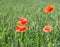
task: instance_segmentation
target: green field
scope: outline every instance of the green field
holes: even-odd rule
[[[60,47],[60,0],[0,0],[0,47]],[[16,29],[15,28],[16,24],[20,17],[24,17],[28,19],[29,22],[28,27],[30,29],[22,33],[17,33],[15,34]],[[47,5],[54,5],[55,7],[54,11],[48,14],[48,16],[46,15],[44,10]],[[51,33],[47,33],[43,31],[43,27],[46,25],[50,25],[54,28],[53,29]]]

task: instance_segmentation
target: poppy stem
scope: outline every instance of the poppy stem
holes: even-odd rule
[[[48,17],[46,15],[46,24],[48,24]]]
[[[15,44],[16,42],[15,47],[19,46],[18,45],[17,36],[17,32],[15,30]]]

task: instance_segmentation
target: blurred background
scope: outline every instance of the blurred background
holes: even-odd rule
[[[0,47],[60,47],[60,0],[0,0]],[[24,17],[28,19],[29,22],[28,27],[30,29],[22,33],[17,33],[15,34],[16,29],[15,28],[16,24],[20,17]],[[48,17],[47,16],[47,15],[46,15],[44,10],[47,5],[54,5],[55,7],[54,11],[48,14]],[[53,29],[51,33],[47,33],[43,31],[43,27],[46,25],[50,25],[54,28]]]

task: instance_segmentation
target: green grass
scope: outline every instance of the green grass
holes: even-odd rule
[[[60,47],[60,0],[50,0],[52,1],[48,0],[0,0],[0,47]],[[25,32],[21,33],[16,33],[15,35],[15,26],[20,17],[24,17],[28,19],[29,23],[28,26],[29,28],[30,29]],[[55,6],[55,10],[52,12],[48,14],[48,16],[45,14],[44,10],[45,6],[50,5],[50,4]],[[53,29],[51,33],[47,33],[43,31],[43,27],[46,25],[50,25],[53,26]]]

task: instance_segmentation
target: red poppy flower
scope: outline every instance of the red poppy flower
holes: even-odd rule
[[[16,25],[16,31],[19,32],[24,32],[29,29],[28,28],[27,26],[22,26]]]
[[[45,26],[43,29],[44,32],[51,32],[53,28],[50,26]]]
[[[20,24],[27,25],[28,23],[27,19],[22,17],[21,17],[18,22]]]
[[[52,5],[50,5],[46,7],[45,10],[45,11],[47,15],[49,11],[50,12],[54,10],[54,6]]]

